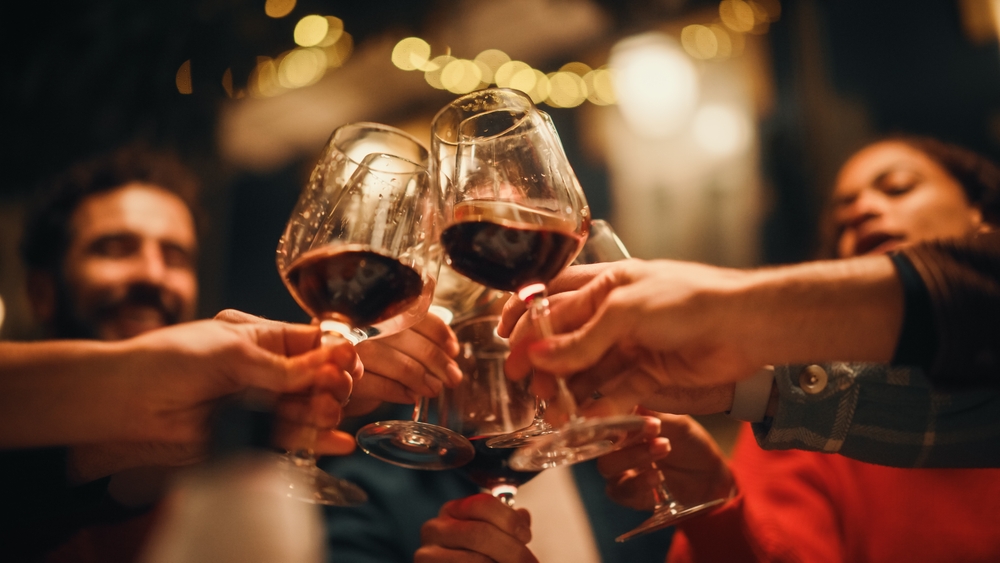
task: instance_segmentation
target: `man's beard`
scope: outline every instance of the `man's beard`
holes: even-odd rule
[[[180,298],[152,285],[139,283],[129,285],[123,294],[106,293],[100,296],[100,300],[83,311],[76,305],[78,301],[64,280],[58,280],[56,292],[56,309],[51,328],[53,337],[63,339],[91,339],[102,340],[107,339],[102,330],[109,322],[122,317],[126,308],[142,307],[155,311],[162,321],[162,326],[170,326],[181,321],[183,305]]]

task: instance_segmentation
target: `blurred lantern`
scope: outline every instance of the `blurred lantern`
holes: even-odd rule
[[[749,120],[745,115],[735,108],[727,105],[715,104],[709,104],[698,110],[693,121],[693,134],[696,141],[705,151],[714,156],[724,157],[734,155],[744,151],[749,144],[751,128]]]
[[[699,92],[698,76],[692,61],[680,48],[676,41],[666,35],[658,33],[649,33],[626,38],[615,45],[611,51],[610,64],[613,71],[614,93],[621,112],[629,126],[639,135],[655,138],[667,138],[680,129],[689,119],[697,103]]]

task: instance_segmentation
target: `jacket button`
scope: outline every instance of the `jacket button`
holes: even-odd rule
[[[808,394],[818,394],[826,388],[828,380],[827,372],[820,365],[809,365],[802,370],[799,375],[799,386]]]

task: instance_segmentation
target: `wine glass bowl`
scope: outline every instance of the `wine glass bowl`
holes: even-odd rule
[[[419,320],[429,304],[441,256],[436,237],[442,202],[429,179],[427,150],[415,138],[398,129],[374,123],[359,123],[340,126],[331,136],[300,195],[276,249],[276,265],[283,282],[301,307],[319,322],[324,346],[344,338],[354,342],[399,331]],[[291,471],[302,471],[311,487],[290,488],[289,495],[311,502],[340,506],[361,504],[367,499],[363,489],[318,469],[312,449],[316,429],[312,429],[307,445],[285,457]]]

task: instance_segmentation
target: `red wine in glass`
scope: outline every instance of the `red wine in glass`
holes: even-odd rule
[[[517,471],[510,467],[508,460],[515,450],[511,448],[491,448],[485,443],[490,436],[481,436],[469,439],[475,448],[475,457],[468,463],[458,469],[471,481],[483,489],[488,491],[493,495],[509,506],[513,506],[515,493],[519,487],[536,476],[541,471]]]
[[[289,284],[299,304],[316,319],[341,318],[352,326],[374,325],[401,314],[421,296],[424,284],[420,275],[412,268],[391,257],[360,247],[345,246],[330,248],[323,248],[305,253],[292,263],[286,274]]]
[[[513,292],[533,283],[546,283],[556,276],[577,254],[586,237],[576,233],[576,226],[553,214],[512,203],[497,201],[468,201],[456,205],[454,209],[454,222],[442,232],[441,241],[453,269],[488,287]]]

